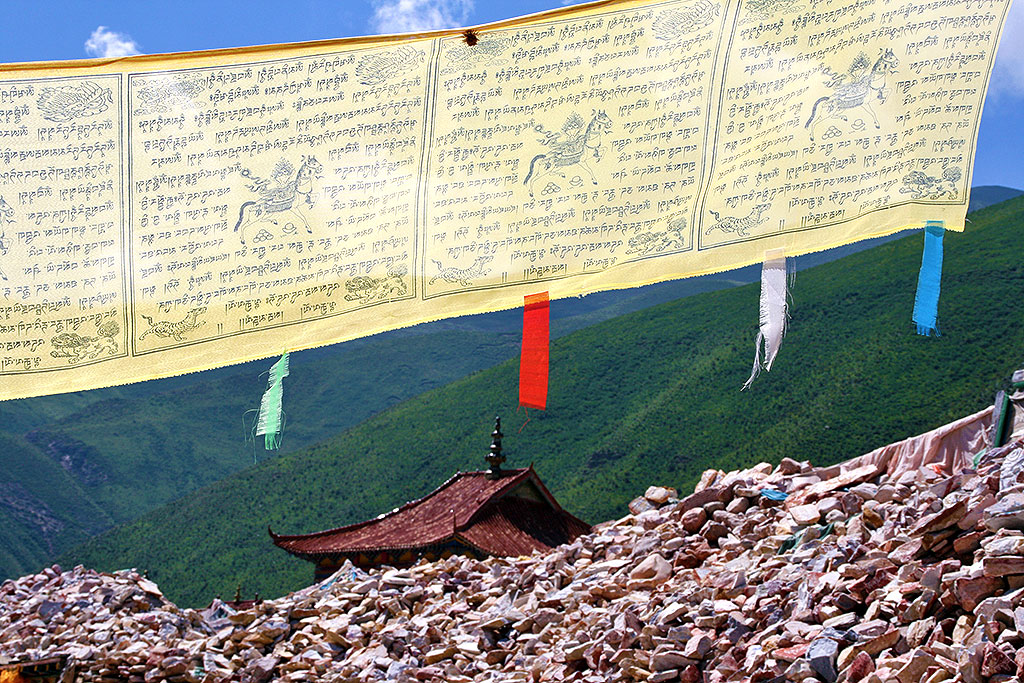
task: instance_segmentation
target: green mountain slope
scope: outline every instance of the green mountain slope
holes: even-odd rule
[[[90,529],[92,534],[128,520],[270,456],[259,443],[244,443],[243,415],[258,404],[266,383],[262,374],[273,361],[269,360],[140,384],[0,403],[0,437],[20,459],[18,468],[0,467],[0,496],[10,489],[14,500],[31,500],[29,506],[44,511],[39,514],[6,510],[0,502],[0,521],[8,537],[0,545],[0,580],[39,568],[86,536],[53,534],[51,517],[59,520],[62,528]],[[292,355],[292,373],[285,385],[286,428],[282,452],[290,452],[331,436],[403,400],[513,357],[518,352],[521,311],[504,312],[447,320]],[[732,279],[702,278],[558,303],[551,334],[556,337],[627,311],[702,292],[734,286]],[[51,489],[59,479],[61,486],[75,489],[97,514],[78,521],[79,506],[69,506],[65,498],[48,499],[38,481],[48,481]],[[749,269],[736,277],[755,278],[754,269]],[[31,540],[46,536],[46,544]]]
[[[592,522],[620,515],[626,502],[652,483],[690,487],[706,467],[734,468],[787,456],[822,464],[839,461],[983,408],[1019,363],[1024,341],[1024,313],[1019,304],[1024,285],[1020,246],[1024,241],[1024,197],[976,212],[967,234],[947,234],[939,338],[915,336],[910,320],[922,243],[920,233],[804,272],[795,279],[791,328],[774,369],[741,394],[752,360],[758,305],[757,285],[709,293],[624,316],[563,337],[552,344],[550,410],[535,413],[519,434],[524,415],[514,415],[518,367],[515,359],[411,399],[313,448],[261,463],[90,541],[61,559],[106,569],[127,566],[147,568],[175,602],[201,605],[217,593],[230,594],[237,584],[269,596],[297,588],[310,580],[311,567],[270,545],[266,525],[285,533],[308,532],[368,518],[426,493],[457,470],[481,468],[494,413],[504,414],[510,467],[535,462],[540,475],[568,509]]]
[[[25,453],[20,468],[0,468],[0,494],[9,488],[13,501],[30,500],[25,504],[41,513],[0,509],[0,520],[11,540],[0,545],[0,580],[40,567],[88,534],[136,517],[156,507],[249,466],[254,459],[268,457],[260,444],[243,444],[242,416],[257,403],[265,385],[260,375],[271,364],[270,360],[133,385],[0,403],[0,439],[8,439],[12,453]],[[440,321],[346,343],[292,354],[293,374],[286,383],[286,406],[289,417],[283,452],[292,451],[329,437],[405,399],[515,356],[518,349],[522,311],[514,310]],[[559,301],[553,306],[551,333],[554,339],[604,320],[672,300],[756,281],[760,270],[753,266],[730,272]],[[93,514],[79,520],[80,505],[69,506],[64,498],[47,499],[36,482],[42,480],[78,491]],[[882,243],[876,240],[797,258],[797,268],[809,267]],[[62,528],[92,531],[54,536],[52,517]],[[32,540],[44,536],[45,544]]]
[[[6,426],[0,436],[0,579],[32,571],[92,535],[252,465],[254,457],[267,458],[261,444],[246,443],[242,418],[246,411],[257,406],[267,381],[259,375],[272,363],[268,361],[232,368],[232,373],[213,373],[201,381],[173,378],[162,393],[145,386],[96,392],[104,398],[90,402],[81,394],[0,403],[0,417]],[[294,363],[285,390],[286,429],[283,452],[302,448],[356,424],[391,405],[513,356],[520,342],[514,335],[480,332],[439,331],[427,334],[395,336],[310,354]]]
[[[39,557],[53,557],[56,553],[71,547],[112,525],[113,521],[102,509],[90,501],[73,479],[67,476],[60,466],[37,449],[7,437],[0,435],[0,488],[0,568],[3,576],[16,576],[39,569]]]
[[[266,456],[261,444],[244,443],[243,414],[258,405],[267,380],[258,373],[272,363],[265,362],[248,373],[206,382],[199,386],[156,395],[139,402],[107,401],[59,422],[56,426],[28,434],[32,439],[52,443],[65,433],[75,436],[61,451],[74,453],[76,442],[96,472],[85,484],[92,499],[119,521],[134,518],[150,509],[253,464],[254,455]],[[327,355],[319,362],[297,362],[285,382],[286,424],[283,443],[291,451],[357,424],[388,406],[514,355],[518,339],[483,333],[446,332],[412,338],[392,338]],[[134,495],[141,480],[146,480],[145,497]]]

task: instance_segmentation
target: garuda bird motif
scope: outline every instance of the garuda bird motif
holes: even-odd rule
[[[37,102],[38,109],[45,119],[57,122],[67,122],[79,118],[93,116],[107,110],[112,103],[112,89],[102,87],[92,82],[87,81],[75,86],[70,85],[43,88]]]

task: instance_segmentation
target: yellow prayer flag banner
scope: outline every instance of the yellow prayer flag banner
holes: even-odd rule
[[[547,289],[552,299],[719,271],[761,261],[769,248],[795,256],[938,220],[962,230],[983,101],[1008,0],[679,0],[667,2],[600,2],[460,31],[92,61],[7,65],[0,74],[0,399],[102,387],[212,368],[452,316],[517,307],[525,295]]]

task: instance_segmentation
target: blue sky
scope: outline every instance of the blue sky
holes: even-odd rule
[[[4,9],[0,62],[76,59],[91,56],[169,52],[324,39],[370,34],[404,32],[480,24],[569,4],[558,0],[481,1],[467,0],[294,0],[267,2],[260,0],[190,0],[131,2],[109,0],[50,2],[46,0],[0,0]],[[983,119],[974,174],[974,185],[1004,185],[1024,189],[1024,0],[1017,0],[1004,33]]]

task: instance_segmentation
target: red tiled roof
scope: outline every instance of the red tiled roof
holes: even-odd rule
[[[489,554],[506,556],[528,554],[534,550],[545,550],[571,540],[589,530],[589,526],[561,509],[531,468],[508,471],[500,479],[489,479],[484,472],[466,472],[457,474],[427,496],[371,520],[321,532],[299,535],[279,535],[269,532],[274,544],[297,556],[311,560],[331,555],[386,550],[416,550],[454,540],[463,542]],[[531,501],[509,494],[528,481],[534,484],[546,503]]]
[[[527,555],[535,550],[543,552],[573,539],[589,531],[590,527],[580,520],[562,511],[556,512],[545,504],[510,496],[502,499],[487,507],[476,521],[457,535],[468,544],[490,554],[506,556]]]

